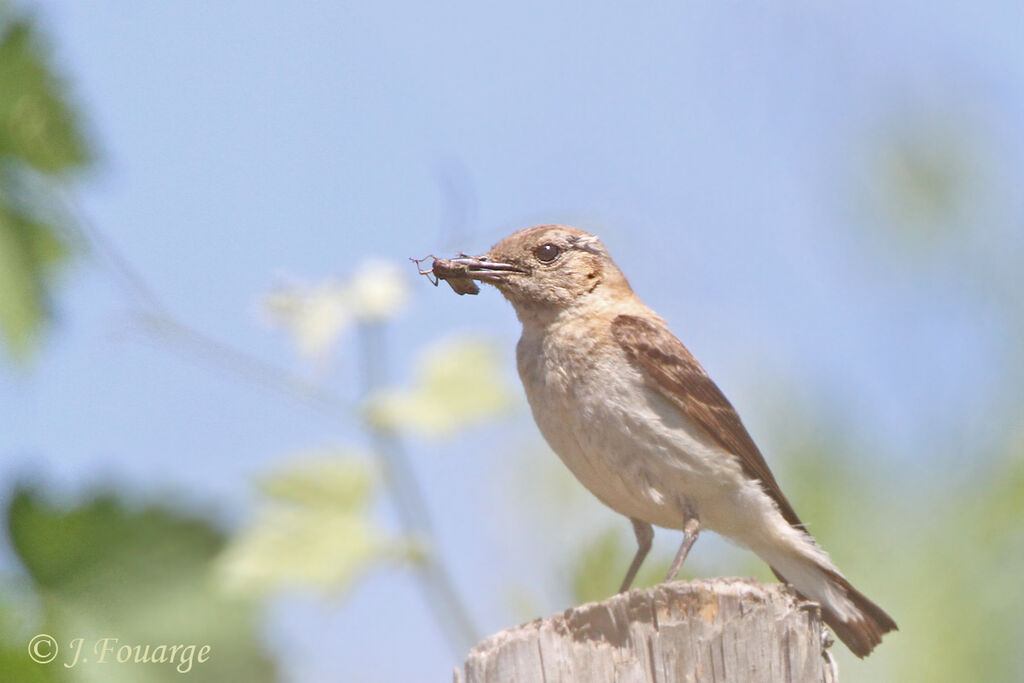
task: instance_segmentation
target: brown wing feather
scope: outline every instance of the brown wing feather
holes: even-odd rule
[[[763,489],[776,502],[782,515],[791,525],[802,528],[802,523],[781,490],[762,455],[742,423],[734,408],[685,346],[663,325],[631,315],[619,315],[612,322],[613,336],[629,357],[653,380],[660,391],[694,424],[725,451],[738,457],[744,471],[748,476],[761,482]]]

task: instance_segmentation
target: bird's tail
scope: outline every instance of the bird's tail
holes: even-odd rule
[[[897,625],[887,613],[851,585],[834,566],[825,553],[806,532],[802,532],[805,543],[798,553],[782,553],[771,550],[759,552],[779,579],[792,585],[801,596],[821,604],[823,619],[842,642],[856,655],[862,658],[869,654],[881,641],[884,634],[897,629]]]
[[[869,654],[881,641],[884,634],[897,629],[895,621],[877,605],[857,590],[838,572],[826,572],[827,579],[836,590],[844,592],[858,613],[851,619],[845,619],[843,614],[824,605],[822,607],[824,620],[855,655],[862,658]]]

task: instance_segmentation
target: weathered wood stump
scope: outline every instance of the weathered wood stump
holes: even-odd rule
[[[765,585],[746,579],[722,579],[687,582],[677,582],[616,595],[604,601],[571,608],[562,614],[510,628],[484,639],[472,649],[465,662],[465,683],[546,682],[691,683],[752,682],[836,683],[825,649],[823,626],[817,605],[800,599],[791,589],[779,584]],[[464,679],[461,671],[456,670],[456,683]]]

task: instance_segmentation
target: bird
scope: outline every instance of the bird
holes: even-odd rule
[[[819,603],[825,622],[857,657],[866,657],[897,624],[885,611],[852,586],[801,522],[731,403],[665,321],[640,300],[598,236],[564,225],[543,225],[521,229],[498,242],[487,254],[435,262],[435,273],[450,280],[479,281],[494,286],[512,305],[523,329],[516,348],[517,367],[534,420],[548,444],[580,482],[604,504],[631,520],[638,548],[619,590],[628,591],[653,542],[653,526],[682,530],[683,539],[665,581],[674,580],[702,529],[712,530],[754,551],[781,581],[790,584],[801,597]],[[462,287],[452,287],[461,293],[477,293]]]

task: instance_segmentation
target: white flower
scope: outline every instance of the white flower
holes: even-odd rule
[[[394,316],[404,305],[408,297],[408,289],[406,281],[402,273],[394,263],[373,259],[362,261],[348,283],[350,302],[357,318],[366,321],[378,321]]]
[[[291,337],[300,355],[322,366],[327,363],[331,351],[347,328],[357,321],[372,322],[386,319],[396,314],[404,304],[408,296],[408,288],[399,268],[393,263],[373,259],[363,261],[348,280],[329,278],[313,285],[299,282],[288,283],[263,296],[259,306],[273,325],[283,328]]]
[[[315,286],[300,284],[286,285],[264,296],[260,306],[269,317],[272,324],[284,328],[291,337],[301,355],[319,363],[325,363],[331,350],[343,332],[352,322],[354,316],[349,300],[349,291],[337,281],[328,279]]]

